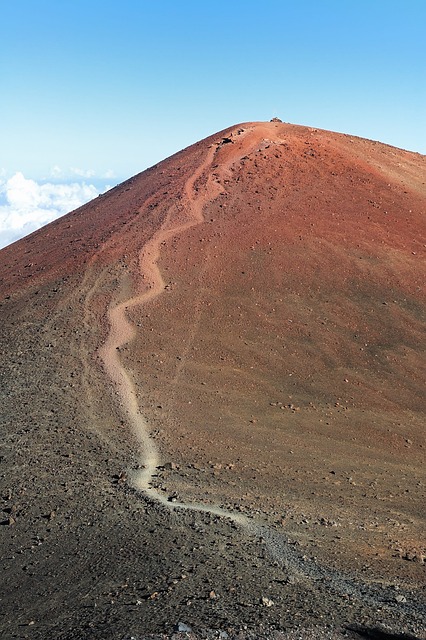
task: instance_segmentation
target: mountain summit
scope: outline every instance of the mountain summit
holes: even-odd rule
[[[247,123],[231,127],[180,152],[0,252],[3,415],[2,629],[11,637],[52,638],[119,638],[180,631],[268,638],[314,628],[318,638],[338,638],[342,628],[362,622],[367,630],[381,622],[389,632],[424,633],[419,593],[424,569],[424,389],[425,251],[426,157],[352,136],[274,121],[267,123]]]

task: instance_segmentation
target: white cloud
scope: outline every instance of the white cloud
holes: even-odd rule
[[[88,178],[95,176],[95,171],[91,169],[86,170],[84,169],[72,167],[70,169],[71,173],[77,175],[81,177]]]
[[[28,234],[51,221],[75,209],[95,197],[102,191],[93,185],[79,182],[55,184],[47,182],[41,183],[25,178],[21,172],[17,172],[7,180],[0,178],[0,248]]]
[[[51,168],[50,173],[51,177],[56,178],[58,178],[62,176],[63,175],[63,171],[62,170],[59,166],[55,165]]]

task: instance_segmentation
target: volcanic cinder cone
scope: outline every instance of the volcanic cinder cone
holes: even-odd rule
[[[3,454],[2,463],[3,551],[2,626],[9,637],[54,638],[117,638],[171,630],[181,620],[195,629],[249,629],[267,638],[271,628],[316,628],[316,637],[327,637],[325,628],[357,623],[423,634],[419,591],[424,570],[424,365],[426,157],[373,141],[275,122],[240,124],[197,143],[0,252],[1,295]]]

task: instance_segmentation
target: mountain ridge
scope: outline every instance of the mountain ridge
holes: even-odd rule
[[[232,132],[242,127],[257,125],[266,125],[270,123],[243,123],[225,129],[172,155],[164,160],[131,177],[90,202],[52,222],[40,229],[4,248],[5,254],[4,262],[16,260],[17,249],[22,246],[22,251],[19,252],[20,264],[21,269],[26,267],[22,263],[24,259],[22,254],[29,249],[36,239],[48,233],[53,232],[62,225],[65,218],[69,219],[69,224],[73,224],[87,212],[92,215],[98,213],[100,203],[104,204],[105,200],[114,202],[118,195],[118,199],[137,182],[147,178],[161,166],[166,165],[181,157],[181,154],[189,153],[206,144],[211,144]],[[425,156],[418,153],[404,150],[376,141],[371,141],[360,137],[347,134],[342,134],[300,125],[292,125],[285,123],[272,123],[276,126],[282,125],[287,130],[313,135],[317,133],[323,135],[341,143],[345,142],[349,144],[358,143],[362,146],[368,145],[371,149],[375,147],[383,150],[387,149],[390,153],[400,153],[409,163],[419,159],[423,164]],[[69,242],[85,242],[77,237],[82,234],[83,229],[73,237],[71,232]],[[424,181],[421,186],[416,182],[416,187],[423,195],[426,188]],[[401,176],[407,180],[409,175],[401,169]],[[148,196],[144,193],[139,196],[139,202]],[[95,244],[102,241],[101,237],[94,239]],[[362,158],[362,152],[360,148],[357,155]],[[54,235],[53,239],[59,241],[58,236]],[[116,229],[112,228],[109,234],[112,234]],[[132,201],[132,206],[138,204]],[[79,249],[86,248],[80,246]],[[86,242],[90,240],[86,238]]]

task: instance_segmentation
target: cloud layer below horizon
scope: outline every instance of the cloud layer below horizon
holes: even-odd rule
[[[59,217],[77,208],[83,204],[96,197],[102,192],[108,189],[109,185],[104,184],[102,188],[85,182],[82,177],[87,178],[92,177],[93,173],[80,170],[73,170],[74,174],[79,176],[81,180],[55,182],[51,181],[41,182],[25,178],[21,172],[17,172],[8,179],[0,178],[0,249]],[[57,167],[55,179],[62,177]]]

